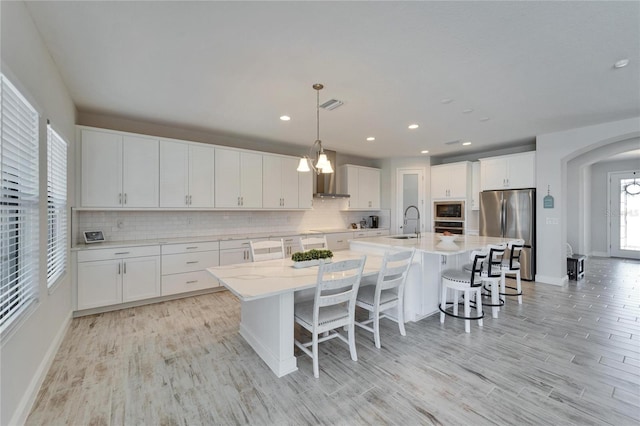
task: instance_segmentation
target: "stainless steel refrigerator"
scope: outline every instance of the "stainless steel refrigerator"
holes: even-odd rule
[[[525,240],[525,247],[521,254],[521,278],[527,280],[535,280],[536,258],[535,205],[536,201],[535,189],[521,189],[519,190],[506,190],[486,191],[480,192],[480,208],[479,227],[481,236],[487,236],[520,239]]]

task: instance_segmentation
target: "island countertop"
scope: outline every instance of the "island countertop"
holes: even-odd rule
[[[467,235],[457,235],[455,241],[450,243],[444,242],[438,238],[441,234],[426,232],[428,233],[422,233],[420,237],[403,239],[397,237],[406,237],[397,235],[365,238],[361,239],[351,240],[351,245],[352,249],[364,246],[368,246],[372,248],[404,248],[408,249],[415,248],[419,251],[430,254],[436,254],[448,256],[460,254],[479,249],[491,244],[507,243],[511,239],[507,238]],[[414,237],[410,233],[406,235]]]

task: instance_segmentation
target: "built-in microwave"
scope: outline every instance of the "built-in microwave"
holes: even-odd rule
[[[465,215],[465,201],[435,201],[434,204],[434,221],[450,221],[454,220],[460,221],[464,221]]]

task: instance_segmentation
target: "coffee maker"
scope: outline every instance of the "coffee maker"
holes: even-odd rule
[[[370,220],[370,228],[378,228],[379,226],[379,216],[369,216]]]

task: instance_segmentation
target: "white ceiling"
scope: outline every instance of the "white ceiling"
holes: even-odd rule
[[[80,111],[113,115],[187,128],[304,145],[303,154],[315,139],[315,92],[311,86],[318,81],[326,86],[320,97],[321,103],[334,97],[345,104],[334,111],[320,111],[320,132],[325,148],[376,158],[417,155],[426,148],[433,155],[454,154],[533,142],[536,135],[640,115],[640,2],[150,2],[96,2],[28,1],[28,7]],[[631,59],[628,67],[615,70],[612,64],[623,57]],[[472,141],[471,147],[444,144],[453,140]],[[293,117],[288,123],[278,120],[283,113]],[[406,129],[411,122],[421,125],[416,131]],[[375,142],[364,141],[367,136],[376,136]]]

